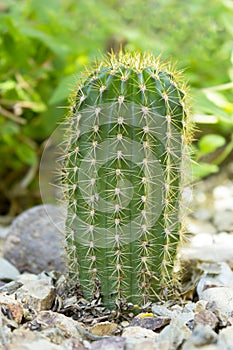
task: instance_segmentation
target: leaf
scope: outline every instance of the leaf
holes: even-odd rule
[[[208,99],[204,92],[199,90],[200,91],[194,91],[193,94],[194,105],[195,109],[195,113],[200,114],[209,114],[215,116],[218,120],[219,122],[223,121],[223,122],[231,124],[232,123],[231,118],[232,117],[221,108],[217,106],[212,102]]]
[[[60,101],[64,101],[69,96],[71,91],[73,90],[75,83],[75,81],[74,74],[67,76],[62,79],[57,87],[54,91],[49,101],[50,106],[51,105],[54,105],[60,102]]]
[[[226,111],[233,111],[233,104],[229,101],[227,99],[224,95],[219,92],[213,91],[204,90],[204,92],[207,98],[213,103],[217,106],[225,110]]]
[[[224,137],[220,135],[216,134],[210,134],[202,137],[198,143],[199,148],[200,150],[203,154],[207,154],[214,151],[220,147],[226,144],[226,141]]]
[[[8,81],[2,82],[0,84],[0,91],[1,89],[3,93],[4,92],[14,89],[15,89],[17,84],[16,83],[14,80],[6,80]]]
[[[61,42],[60,42],[53,37],[46,33],[40,30],[25,25],[21,30],[21,33],[31,38],[34,38],[39,40],[56,54],[59,56],[65,56],[70,50],[68,46]]]
[[[19,143],[21,144],[17,144],[17,146],[15,150],[18,157],[22,162],[28,164],[28,165],[32,165],[36,163],[37,159],[35,150],[33,149],[28,145],[24,143]]]
[[[201,162],[197,163],[192,163],[192,169],[193,179],[196,180],[203,178],[211,174],[217,173],[219,171],[219,167],[217,165],[213,164],[212,164]]]
[[[14,124],[4,124],[6,125],[2,125],[0,129],[0,134],[3,138],[4,137],[7,135],[13,135],[19,133],[20,129],[18,125]]]

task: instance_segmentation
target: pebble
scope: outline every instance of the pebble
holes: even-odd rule
[[[104,322],[100,322],[91,327],[91,332],[92,334],[102,336],[110,336],[115,334],[113,333],[117,330],[118,326],[116,323]]]
[[[233,350],[233,327],[228,327],[226,328],[221,330],[219,336],[218,343],[219,349]]]
[[[80,334],[77,325],[79,325],[77,321],[76,321],[71,318],[59,313],[55,312],[48,310],[50,311],[40,311],[36,317],[33,321],[33,324],[38,324],[40,327],[40,331],[44,332],[50,329],[55,330],[55,329],[59,329],[64,338],[70,338],[80,338]]]
[[[152,307],[152,312],[156,315],[160,315],[166,319],[179,319],[184,324],[190,321],[191,320],[193,320],[194,316],[193,309],[195,308],[195,304],[191,303],[189,303],[183,308],[178,305],[177,305],[170,310],[169,310],[164,306],[162,306],[154,304]]]
[[[198,324],[194,329],[188,340],[186,341],[182,347],[182,350],[188,350],[195,349],[196,347],[200,350],[202,346],[217,343],[217,334],[213,331],[209,325],[202,325]],[[205,349],[205,348],[206,347],[202,348]]]
[[[43,310],[49,310],[51,307],[55,297],[55,289],[53,285],[52,286],[52,281],[50,277],[44,275],[22,274],[18,279],[18,281],[24,283],[21,287],[16,290],[15,295],[24,305],[28,305],[37,312]]]
[[[203,291],[201,295],[201,298],[209,303],[209,304],[214,303],[216,308],[218,309],[227,316],[229,317],[232,315],[233,311],[233,287],[215,287],[213,288],[209,288]]]
[[[194,327],[197,325],[208,325],[213,329],[215,329],[217,325],[218,321],[217,317],[216,316],[212,311],[208,310],[202,310],[195,314],[194,319]]]
[[[10,281],[15,279],[20,273],[17,268],[4,258],[0,257],[0,280],[3,281]]]
[[[215,216],[214,214],[213,222],[218,231],[219,232],[223,231],[228,232],[233,232],[233,210],[232,208],[228,208],[228,209],[216,211]],[[233,204],[233,199],[232,201],[232,206]]]
[[[201,233],[195,236],[190,239],[189,243],[183,246],[180,251],[181,256],[181,260],[186,261],[194,260],[200,262],[200,261],[213,262],[227,262],[231,266],[233,266],[233,235],[225,232],[221,232],[220,234],[214,235],[207,233]]]
[[[9,231],[9,226],[7,226],[5,227],[0,225],[0,240],[3,239],[5,239]]]
[[[153,304],[152,306],[152,310],[153,314],[157,316],[161,316],[169,318],[172,318],[173,316],[173,312],[170,310],[164,305]]]
[[[180,320],[175,318],[171,321],[170,325],[167,326],[160,332],[159,337],[159,344],[162,349],[166,350],[177,349],[191,334],[191,330]]]
[[[91,350],[125,350],[125,345],[126,341],[124,338],[120,337],[109,337],[108,339],[98,340],[92,343],[90,349]]]
[[[139,340],[140,339],[127,338],[126,341],[126,345],[124,350],[162,350],[158,343],[151,339],[143,340],[145,339]]]
[[[147,329],[156,330],[160,329],[166,325],[170,322],[170,318],[166,317],[143,317],[137,316],[130,322],[130,326],[139,326]]]
[[[9,229],[9,232],[3,249],[5,258],[18,268],[19,272],[29,272],[37,274],[43,271],[48,271],[55,270],[62,273],[65,273],[65,264],[63,243],[64,237],[64,220],[61,214],[61,208],[47,204],[34,207],[24,212],[17,217],[15,219]]]
[[[125,328],[122,333],[122,337],[129,338],[140,338],[138,339],[145,338],[151,338],[155,339],[159,336],[156,333],[149,329],[143,328],[139,326],[130,326],[126,328]]]
[[[9,318],[14,320],[19,324],[21,323],[23,316],[24,310],[22,305],[20,301],[16,300],[15,299],[14,295],[8,296],[9,295],[0,294],[0,304],[2,312],[5,315]]]
[[[32,332],[26,329],[21,329],[23,330],[13,332],[15,333],[7,347],[7,350],[64,350],[87,350],[87,348],[82,345],[80,340],[76,339],[63,339],[62,343],[57,343],[46,338],[44,334],[36,331]]]
[[[191,218],[191,217],[187,218],[186,219],[186,226],[189,232],[194,234],[198,234],[204,232],[211,234],[213,234],[217,233],[217,230],[215,226],[211,223],[207,221],[203,221]]]
[[[203,291],[211,287],[226,286],[233,286],[233,273],[229,266],[229,265],[224,262],[220,263],[216,263],[212,262],[214,263],[202,263],[198,265],[199,268],[204,271],[203,275],[200,279],[197,285],[197,294],[201,300],[202,296]]]

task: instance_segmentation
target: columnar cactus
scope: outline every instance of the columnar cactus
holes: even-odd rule
[[[174,271],[174,262],[181,237],[182,225],[180,217],[182,178],[183,174],[183,161],[189,139],[189,120],[185,105],[185,92],[178,73],[174,73],[168,65],[159,61],[150,54],[122,53],[116,55],[112,54],[97,65],[79,88],[75,96],[68,121],[68,140],[64,158],[63,180],[66,190],[67,209],[66,234],[70,277],[75,283],[79,282],[85,298],[89,299],[101,293],[105,305],[110,308],[125,301],[140,304],[166,297],[172,293],[177,282]]]

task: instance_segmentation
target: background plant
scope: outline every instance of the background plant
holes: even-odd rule
[[[54,0],[5,0],[0,2],[0,156],[1,163],[0,172],[0,213],[14,215],[25,207],[40,201],[37,178],[39,161],[45,140],[51,133],[64,114],[64,109],[57,107],[67,106],[66,98],[75,85],[77,74],[100,52],[104,52],[112,48],[118,50],[120,43],[128,49],[150,50],[157,56],[161,51],[164,58],[172,56],[173,61],[179,62],[179,68],[185,68],[185,75],[190,81],[193,103],[194,117],[200,130],[196,135],[197,141],[193,146],[195,157],[202,166],[196,166],[194,170],[197,177],[204,176],[217,171],[223,160],[232,150],[233,112],[232,89],[233,76],[232,57],[233,15],[232,2],[215,0],[207,5],[205,0],[190,2],[175,0],[122,1],[118,0],[100,0],[97,7],[96,1]]]

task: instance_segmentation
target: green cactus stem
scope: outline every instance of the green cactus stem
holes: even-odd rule
[[[172,295],[178,280],[174,271],[178,245],[182,238],[181,199],[184,168],[184,159],[190,137],[190,124],[185,102],[186,90],[179,73],[174,72],[168,64],[162,63],[151,54],[129,53],[121,52],[117,55],[111,54],[96,66],[79,88],[72,102],[72,110],[68,119],[67,147],[64,156],[63,180],[67,205],[66,236],[70,279],[75,283],[79,283],[86,299],[90,300],[95,296],[101,295],[106,306],[112,308],[125,302],[142,305],[149,301],[154,301]]]

